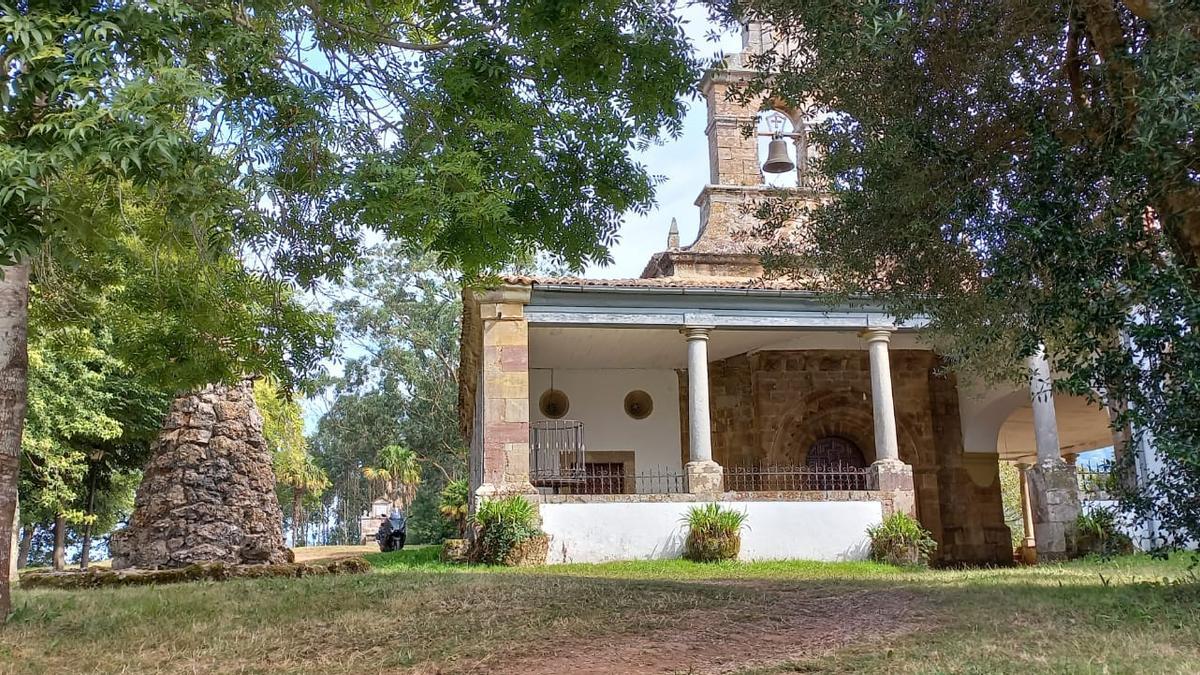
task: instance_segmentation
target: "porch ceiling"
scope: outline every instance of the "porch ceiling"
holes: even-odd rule
[[[529,364],[531,368],[596,369],[600,368],[659,369],[681,369],[686,367],[686,341],[676,329],[639,327],[635,328],[561,327],[531,325],[529,331]],[[865,350],[866,344],[853,331],[809,330],[716,330],[711,333],[709,344],[709,360],[718,360],[755,350],[814,349]],[[895,333],[892,338],[891,349],[925,349],[912,333]]]
[[[1107,412],[1090,403],[1084,398],[1057,394],[1054,399],[1060,446],[1063,454],[1079,453],[1112,446],[1112,436]],[[1032,405],[1027,403],[1015,409],[1001,427],[997,444],[997,450],[1001,459],[1013,461],[1021,460],[1030,461],[1036,456],[1033,426]]]

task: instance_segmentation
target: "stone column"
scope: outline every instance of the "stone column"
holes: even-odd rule
[[[1019,472],[1020,502],[1022,516],[1023,536],[1021,552],[1022,563],[1031,564],[1036,563],[1037,558],[1036,541],[1034,537],[1034,527],[1032,509],[1029,498],[1028,479],[1028,471],[1031,465],[1027,463],[1017,463],[1017,468]]]
[[[875,443],[875,461],[871,467],[879,490],[913,490],[912,467],[900,461],[888,346],[893,329],[889,327],[871,327],[860,334],[868,343]]]
[[[717,495],[723,490],[723,468],[712,460],[709,396],[708,361],[707,343],[712,326],[691,325],[681,329],[687,340],[688,374],[689,461],[685,467],[688,479],[689,492],[695,494]]]
[[[512,494],[537,494],[529,479],[529,407],[528,328],[523,309],[530,296],[529,287],[512,285],[477,293],[482,326],[481,391],[475,424],[482,425],[482,482],[474,494],[483,498]]]
[[[1028,490],[1033,513],[1034,535],[1039,558],[1043,560],[1060,560],[1073,555],[1075,535],[1075,523],[1080,511],[1075,470],[1061,458],[1049,364],[1041,348],[1025,362],[1030,372],[1030,389],[1037,460],[1027,473],[1029,485]]]

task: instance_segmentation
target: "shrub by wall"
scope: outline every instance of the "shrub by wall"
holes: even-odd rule
[[[867,529],[871,541],[870,554],[872,560],[900,566],[928,566],[930,557],[937,547],[936,541],[932,538],[931,533],[924,529],[916,519],[904,513],[896,513],[886,518],[880,525]]]
[[[474,519],[477,530],[475,548],[470,557],[473,562],[511,566],[534,565],[544,564],[548,548],[548,539],[539,526],[537,508],[520,494],[504,498],[484,500],[478,507]]]
[[[685,559],[701,562],[711,562],[736,559],[740,551],[741,540],[740,533],[748,514],[723,507],[715,503],[691,507],[685,519],[689,529],[683,555]]]

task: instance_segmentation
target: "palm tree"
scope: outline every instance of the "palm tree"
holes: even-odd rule
[[[407,511],[417,486],[421,481],[419,458],[415,452],[401,445],[392,444],[379,449],[376,458],[376,466],[364,468],[363,474],[366,479],[385,482],[387,496],[394,504],[399,501],[403,510]]]
[[[467,480],[460,478],[447,483],[440,496],[439,512],[448,519],[455,524],[461,538],[465,533],[466,523],[469,510],[469,486]]]

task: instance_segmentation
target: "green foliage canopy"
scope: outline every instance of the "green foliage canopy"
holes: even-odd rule
[[[597,0],[566,4],[553,1],[485,4],[388,2],[362,6],[345,2],[264,0],[235,3],[171,0],[109,2],[84,8],[62,3],[0,3],[0,59],[3,63],[0,128],[0,260],[31,253],[53,230],[87,230],[77,202],[55,180],[66,171],[134,179],[167,195],[181,214],[230,213],[240,241],[272,268],[307,282],[339,268],[352,255],[360,226],[373,227],[440,253],[445,263],[472,273],[486,271],[535,249],[549,250],[574,264],[605,258],[621,212],[650,206],[653,180],[628,154],[633,145],[679,129],[683,94],[697,71],[670,0]]]
[[[898,317],[929,316],[939,349],[959,366],[995,379],[1027,377],[1017,365],[1043,343],[1056,371],[1073,374],[1056,387],[1092,398],[1116,410],[1116,428],[1139,440],[1154,438],[1161,466],[1141,466],[1144,490],[1127,496],[1129,503],[1163,524],[1164,544],[1200,537],[1200,389],[1193,384],[1200,367],[1200,266],[1200,143],[1200,8],[1185,0],[1030,3],[1017,1],[735,0],[712,3],[720,13],[764,21],[790,41],[753,61],[762,72],[739,95],[771,106],[777,101],[819,118],[808,137],[824,151],[814,167],[831,198],[809,211],[783,200],[763,208],[768,230],[796,220],[799,237],[766,252],[766,265],[779,275],[808,276],[814,268],[834,283],[837,296],[881,299]],[[1118,448],[1132,471],[1137,442]]]

